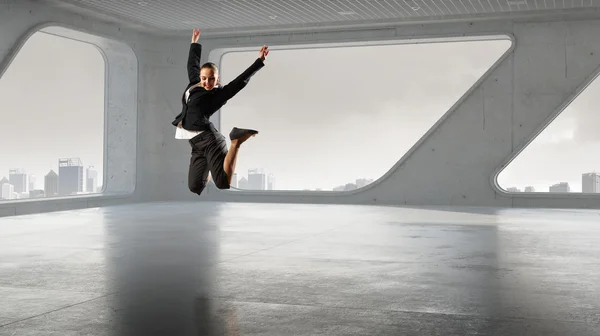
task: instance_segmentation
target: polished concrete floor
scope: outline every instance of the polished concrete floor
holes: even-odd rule
[[[277,335],[600,335],[600,211],[491,209],[410,208],[322,205],[184,203],[154,203],[0,218],[0,335]]]

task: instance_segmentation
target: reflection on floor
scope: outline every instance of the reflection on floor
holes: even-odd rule
[[[154,203],[0,218],[0,335],[391,335],[600,335],[600,211],[430,208],[432,209],[329,205],[183,203]]]

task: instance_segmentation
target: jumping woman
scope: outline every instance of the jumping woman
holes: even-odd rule
[[[209,62],[200,66],[200,59],[202,46],[197,42],[201,31],[194,29],[189,52],[187,67],[189,83],[182,97],[182,111],[172,123],[176,128],[176,139],[187,139],[192,149],[188,177],[188,186],[191,192],[200,195],[209,181],[209,171],[218,189],[229,189],[235,169],[237,156],[241,144],[259,132],[249,129],[233,128],[229,135],[231,143],[228,151],[225,137],[217,130],[209,118],[247,85],[251,77],[264,66],[265,59],[269,52],[268,47],[264,45],[259,52],[259,56],[250,67],[227,85],[221,86],[219,79],[219,72],[216,65]]]

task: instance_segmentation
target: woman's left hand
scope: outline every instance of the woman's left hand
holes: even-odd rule
[[[259,53],[259,58],[263,61],[264,61],[269,52],[268,47],[266,45],[262,47]]]

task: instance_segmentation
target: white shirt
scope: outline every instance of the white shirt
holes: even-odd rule
[[[203,132],[204,131],[191,131],[178,127],[176,127],[176,131],[175,138],[178,139],[190,139],[194,137]],[[190,90],[197,86],[192,86],[187,90],[185,94],[185,97],[186,105],[190,94]]]

